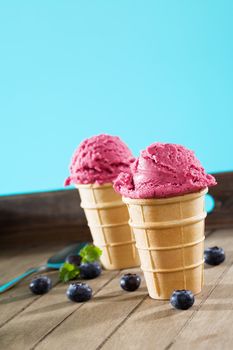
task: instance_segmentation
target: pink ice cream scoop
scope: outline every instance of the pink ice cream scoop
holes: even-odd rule
[[[161,198],[182,195],[188,193],[196,192],[207,187],[216,185],[216,179],[211,175],[207,174],[199,161],[195,156],[193,151],[187,149],[181,145],[161,143],[154,143],[141,152],[140,156],[134,162],[131,166],[131,173],[120,173],[114,183],[114,189],[125,197],[134,198]]]
[[[111,182],[117,177],[120,172],[125,172],[129,171],[129,165],[133,162],[134,158],[131,152],[124,142],[119,137],[103,134],[91,137],[83,141],[76,150],[73,155],[70,167],[70,176],[66,179],[65,184],[66,186],[72,183],[77,184],[91,184],[95,183],[100,184]]]

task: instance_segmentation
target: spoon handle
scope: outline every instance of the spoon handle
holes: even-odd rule
[[[15,278],[2,285],[0,285],[0,293],[3,293],[11,288],[17,284],[22,280],[28,276],[34,273],[41,271],[46,271],[47,269],[47,267],[45,266],[39,266],[41,267],[31,268],[26,271],[26,272]]]

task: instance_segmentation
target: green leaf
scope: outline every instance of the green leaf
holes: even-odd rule
[[[70,280],[74,279],[74,278],[79,276],[80,272],[79,268],[72,264],[66,263],[64,263],[61,267],[59,271],[59,277],[61,281],[66,282]]]
[[[85,247],[80,250],[79,254],[82,258],[82,263],[89,263],[97,261],[100,257],[102,253],[101,249],[93,245],[86,245]],[[80,275],[80,271],[79,267],[76,266],[65,262],[61,267],[59,273],[59,277],[61,281],[66,282],[75,278],[79,276]]]
[[[102,251],[99,247],[92,245],[86,245],[85,247],[80,250],[79,254],[82,258],[82,263],[89,263],[97,261],[100,257],[102,253]]]

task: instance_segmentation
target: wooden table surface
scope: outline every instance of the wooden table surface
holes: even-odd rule
[[[57,271],[48,273],[53,280],[54,287],[49,293],[42,296],[32,295],[28,288],[29,278],[16,287],[0,296],[0,350],[6,350],[49,349],[53,350],[92,349],[118,350],[143,349],[233,349],[233,249],[233,229],[226,229],[209,232],[206,239],[206,246],[218,245],[224,248],[226,252],[226,261],[217,267],[211,267],[205,266],[205,286],[202,293],[196,297],[195,305],[187,311],[179,311],[172,308],[167,301],[158,301],[149,299],[143,277],[141,286],[136,292],[128,293],[123,291],[119,286],[119,278],[125,271],[104,272],[99,278],[88,281],[94,292],[92,300],[85,303],[74,303],[69,301],[65,294],[67,288],[66,284],[59,283]],[[0,279],[1,283],[15,276],[30,267],[45,262],[48,257],[62,247],[44,248],[35,246],[25,252],[20,247],[4,251],[0,259]],[[140,269],[126,270],[133,271],[141,274]]]

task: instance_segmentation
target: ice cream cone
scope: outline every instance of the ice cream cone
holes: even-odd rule
[[[93,239],[94,244],[102,249],[101,263],[105,268],[110,270],[127,268],[137,266],[139,265],[139,259],[137,250],[135,246],[135,239],[132,231],[128,223],[129,217],[127,207],[123,202],[121,196],[115,192],[111,183],[101,185],[95,184],[78,184],[76,186],[79,191],[81,199],[81,207],[84,209]]]
[[[130,224],[133,229],[144,275],[150,297],[156,299],[169,299],[174,289],[186,289],[190,290],[195,294],[200,293],[203,285],[203,274],[204,228],[204,221],[206,214],[204,207],[204,196],[207,192],[207,188],[200,192],[162,199],[132,199],[123,197],[123,201],[127,204],[130,216]]]

